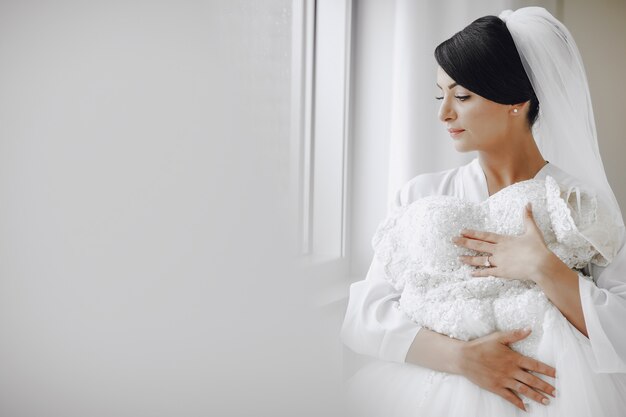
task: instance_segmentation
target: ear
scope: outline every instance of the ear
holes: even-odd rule
[[[517,116],[525,114],[528,112],[530,105],[530,100],[528,100],[528,101],[520,103],[509,105],[511,106],[510,113],[513,115]]]

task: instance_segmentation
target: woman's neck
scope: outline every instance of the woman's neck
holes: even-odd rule
[[[502,150],[498,152],[493,152],[479,151],[478,159],[486,178],[490,196],[502,189],[512,184],[522,181],[534,178],[537,174],[547,163],[537,147],[533,138],[530,145],[513,149]]]

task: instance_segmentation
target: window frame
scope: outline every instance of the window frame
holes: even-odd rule
[[[351,173],[351,71],[353,6],[351,0],[295,0],[292,5],[292,86],[291,171],[293,194],[297,201],[298,253],[299,259],[306,268],[307,279],[314,280],[325,300],[333,300],[344,297],[350,271],[350,233],[349,226]]]

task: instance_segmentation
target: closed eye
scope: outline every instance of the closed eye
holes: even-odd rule
[[[454,97],[460,100],[460,101],[464,101],[468,99],[471,96],[456,96]],[[444,97],[435,97],[435,99],[440,100],[444,99],[442,98]]]

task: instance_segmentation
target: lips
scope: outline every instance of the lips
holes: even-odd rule
[[[448,131],[450,136],[454,139],[460,138],[462,134],[462,133],[466,130],[462,129],[449,128]]]

